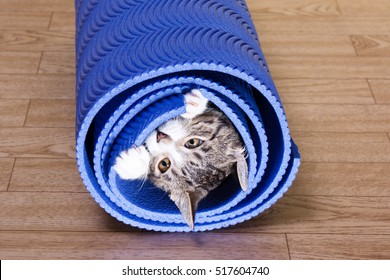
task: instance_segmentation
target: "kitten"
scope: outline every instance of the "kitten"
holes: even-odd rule
[[[245,149],[241,139],[230,120],[220,110],[208,107],[208,101],[199,90],[195,89],[185,95],[186,113],[163,124],[149,136],[143,145],[139,147],[134,147],[120,153],[113,168],[121,178],[129,180],[140,179],[148,179],[157,187],[168,193],[171,200],[175,202],[187,224],[193,229],[195,213],[198,203],[212,190],[219,186],[224,179],[236,171],[242,190],[247,191],[248,168],[245,157]]]

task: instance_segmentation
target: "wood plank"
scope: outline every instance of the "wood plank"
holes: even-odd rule
[[[388,234],[390,230],[390,197],[365,197],[321,196],[290,196],[288,195],[284,197],[263,214],[242,224],[234,226],[226,231],[236,232],[279,233],[334,234],[355,234],[359,235],[364,234]]]
[[[373,1],[357,0],[337,0],[343,15],[355,15],[378,16],[388,16],[390,13],[390,0],[377,0]]]
[[[390,106],[390,0],[367,1],[363,0],[247,0],[261,40],[262,46],[285,107],[293,137],[301,151],[303,162],[294,185],[284,197],[263,214],[240,225],[214,232],[190,234],[168,234],[144,232],[121,223],[101,209],[85,189],[77,171],[74,147],[74,15],[73,0],[0,0],[0,206],[0,258],[29,259],[157,259],[261,259],[285,259],[289,257],[286,234],[292,259],[390,259],[390,252],[390,164]],[[32,101],[25,127],[21,127],[30,98]],[[42,65],[38,70],[42,52]]]
[[[296,56],[315,56],[319,54],[322,56],[356,56],[355,50],[348,36],[320,36],[310,35],[302,36],[274,35],[266,34],[261,37],[261,44],[262,50],[266,58],[270,55]]]
[[[14,164],[15,159],[9,158],[0,158],[0,191],[7,191]]]
[[[363,56],[390,56],[390,35],[383,35],[367,36],[355,35],[350,37],[352,41],[355,49],[358,55]]]
[[[390,197],[372,197],[286,196],[268,210],[264,214],[244,223],[221,231],[222,232],[287,233],[327,233],[350,234],[388,234],[390,227]],[[17,192],[0,192],[0,201],[3,208],[0,214],[0,230],[15,230],[32,231],[36,230],[57,231],[139,231],[116,220],[110,216],[94,202],[88,193]]]
[[[288,192],[289,195],[299,195],[316,196],[320,195],[327,196],[390,196],[390,182],[390,163],[327,163],[323,162],[317,163],[311,163],[303,162],[300,168],[294,185]]]
[[[68,0],[49,0],[51,1],[43,0],[2,0],[0,3],[0,11],[7,12],[24,12],[28,13],[35,12],[43,12],[64,11],[70,12],[74,11],[74,1]]]
[[[340,15],[339,8],[335,0],[307,0],[303,1],[299,0],[286,0],[270,1],[246,0],[249,9],[252,14],[275,14],[304,16],[319,16],[317,15],[326,16],[336,16]]]
[[[390,104],[390,80],[379,80],[371,79],[373,80],[369,80],[370,87],[375,97],[376,102],[379,104]]]
[[[32,74],[23,75],[25,74],[18,75],[0,74],[0,98],[37,99],[75,99],[75,75],[40,75]]]
[[[285,110],[291,131],[308,131],[331,132],[390,132],[390,105],[348,105],[326,104],[285,104]]]
[[[19,31],[8,30],[4,31],[0,31],[0,51],[74,51],[74,36],[73,32],[68,32],[64,31],[60,32],[28,30]]]
[[[242,234],[238,239],[236,234],[206,233],[177,234],[154,233],[124,233],[118,232],[106,233],[58,232],[0,232],[0,259],[121,259],[125,260],[130,259],[221,259],[289,259],[286,241],[284,235],[278,234]]]
[[[375,102],[369,87],[367,81],[363,79],[359,80],[353,79],[349,80],[329,79],[277,79],[274,80],[283,104],[294,103],[317,104],[315,103],[324,104],[374,104]]]
[[[31,100],[31,102],[27,116],[26,122],[25,126],[32,127],[75,127],[75,116],[76,114],[75,109],[76,107],[75,100]]]
[[[107,214],[94,200],[89,193],[77,193],[45,192],[0,192],[0,200],[2,207],[2,211],[0,211],[0,232],[5,230],[40,231],[118,231],[138,231],[138,229],[126,225]]]
[[[75,13],[73,12],[66,12],[68,13],[62,12],[54,12],[53,15],[49,29],[49,30],[54,31],[70,31],[74,32],[75,30]]]
[[[304,78],[307,79],[363,79],[387,79],[390,75],[390,57],[342,57],[330,56],[326,57],[312,56],[293,56],[289,57],[285,56],[268,56],[267,59],[273,77],[277,79],[297,78],[300,79]]]
[[[0,99],[0,126],[23,126],[23,125],[25,121],[29,103],[29,100],[9,99]]]
[[[0,128],[0,157],[21,157],[54,158],[75,158],[75,143],[74,128],[16,128]]]
[[[390,35],[390,18],[386,15],[379,17],[366,17],[357,15],[351,16],[334,17],[318,16],[288,16],[255,14],[251,15],[261,40],[263,34],[278,35],[317,35],[315,36],[326,35],[335,36],[344,35],[348,36],[353,34],[366,35],[378,34],[385,35]]]
[[[51,13],[34,13],[28,12],[24,13],[6,12],[0,8],[0,30],[23,30],[27,27],[31,30],[45,30],[48,28],[51,16]],[[30,6],[25,6],[28,7]]]
[[[390,162],[390,143],[386,133],[350,133],[306,132],[293,132],[292,137],[299,147],[303,162],[364,162],[368,163],[379,162]]]
[[[15,164],[12,179],[9,187],[9,191],[44,192],[86,192],[86,189],[79,175],[76,162],[74,159],[49,159],[27,158],[17,158]]]
[[[43,54],[38,73],[41,74],[75,74],[75,54],[72,50],[72,52],[44,52]]]
[[[390,257],[390,235],[337,235],[333,234],[329,235],[309,234],[289,234],[287,235],[291,258],[294,259],[323,259],[332,260],[336,259],[355,260],[359,259],[372,260],[377,260],[382,259],[387,261]]]
[[[38,68],[41,56],[41,52],[5,52],[1,51],[0,54],[0,74],[29,74],[36,73]]]

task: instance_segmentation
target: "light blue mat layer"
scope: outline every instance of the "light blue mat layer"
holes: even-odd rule
[[[298,150],[291,138],[283,109],[260,47],[256,32],[244,0],[76,0],[77,108],[77,142],[76,147],[78,167],[85,185],[100,206],[117,219],[129,225],[156,231],[190,231],[177,208],[164,192],[149,183],[140,188],[140,182],[121,180],[112,169],[116,156],[123,150],[143,143],[149,134],[164,122],[185,112],[183,94],[193,89],[198,89],[214,104],[229,117],[244,141],[248,153],[249,187],[248,192],[243,192],[236,181],[229,178],[200,203],[196,216],[194,231],[204,231],[230,226],[252,218],[271,206],[286,192],[295,178],[300,162]]]

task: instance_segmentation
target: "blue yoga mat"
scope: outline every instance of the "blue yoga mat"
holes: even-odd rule
[[[168,195],[148,182],[141,187],[139,182],[120,179],[112,168],[118,153],[135,145],[141,145],[152,131],[164,122],[185,112],[183,93],[197,89],[229,117],[244,141],[248,155],[248,190],[244,193],[235,180],[227,180],[200,202],[196,215],[194,231],[204,231],[230,226],[252,218],[271,206],[287,191],[295,177],[300,163],[299,151],[291,138],[283,108],[260,47],[258,38],[244,0],[76,0],[77,110],[76,131],[77,139],[76,148],[79,171],[87,188],[98,204],[114,217],[129,225],[150,230],[175,232],[191,230]]]

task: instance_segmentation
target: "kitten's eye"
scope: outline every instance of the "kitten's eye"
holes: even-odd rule
[[[185,145],[184,146],[189,149],[193,149],[198,147],[202,145],[205,142],[202,140],[197,138],[193,138],[189,140],[185,143]]]
[[[159,169],[161,173],[165,173],[170,167],[171,166],[171,162],[170,162],[169,158],[165,158],[161,160],[158,165],[158,169]]]

